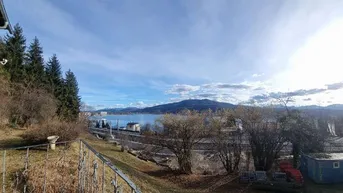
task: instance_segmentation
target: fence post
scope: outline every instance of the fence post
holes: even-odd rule
[[[67,142],[65,142],[64,145],[62,160],[62,169],[64,172],[65,167],[64,169],[65,165],[65,159],[67,146]],[[65,186],[64,177],[66,176],[62,175],[62,193],[66,192],[65,191]]]
[[[86,171],[86,157],[87,153],[84,149],[83,152],[83,154],[81,166],[81,191],[84,192],[85,192],[85,181],[86,175],[85,177]]]
[[[48,157],[49,144],[48,143],[47,148],[46,154],[45,165],[44,177],[43,192],[45,193],[46,191],[46,177],[47,171]]]
[[[82,142],[80,139],[80,146],[79,159],[78,174],[78,192],[80,193],[81,191],[81,182],[82,184],[81,178],[82,178],[81,174],[82,170],[81,172],[82,168],[82,148],[83,150],[82,146]]]
[[[106,192],[105,191],[105,163],[103,160],[103,164],[102,179],[102,193]]]
[[[29,155],[29,148],[27,148],[27,150],[25,160],[25,164],[24,162],[25,168],[23,172],[22,171],[23,176],[25,179],[25,181],[27,176],[28,170]],[[23,192],[26,193],[27,186],[26,182],[26,180],[23,188]]]
[[[86,168],[86,183],[87,181],[86,186],[86,192],[90,191],[89,190],[89,184],[90,186],[89,177],[91,164],[90,161],[90,155],[91,151],[88,149],[87,163]]]
[[[3,193],[7,192],[5,190],[5,184],[6,170],[6,150],[4,150],[3,155],[3,171],[2,171],[3,173],[2,178],[3,176],[2,182],[3,180],[2,193]]]
[[[93,187],[95,190],[95,192],[98,192],[98,184],[97,184],[98,182],[97,177],[97,173],[98,165],[96,161],[94,159],[93,166],[93,177],[92,184],[93,182],[92,188],[92,193],[93,191]]]

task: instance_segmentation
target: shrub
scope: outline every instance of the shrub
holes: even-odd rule
[[[0,68],[0,125],[3,125],[7,123],[9,115],[9,107],[11,98],[10,97],[10,91],[9,82],[5,76],[1,74],[1,65]]]
[[[60,121],[55,120],[36,126],[31,129],[27,130],[27,131],[23,136],[22,134],[23,139],[27,141],[28,143],[33,144],[46,143],[47,141],[47,137],[50,136],[55,135],[59,136],[58,142],[59,141],[68,141],[77,139],[84,127],[84,125],[80,123],[75,123]]]
[[[11,104],[10,108],[11,114],[11,121],[14,125],[25,126],[29,126],[35,123],[43,123],[53,118],[56,114],[56,100],[52,95],[41,89],[32,89],[26,88],[20,84],[13,84],[13,90],[15,90],[13,95]]]

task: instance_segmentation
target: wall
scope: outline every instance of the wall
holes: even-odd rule
[[[340,168],[333,168],[333,163],[337,161],[333,160],[316,160],[307,156],[304,158],[307,160],[307,172],[303,167],[302,172],[303,174],[307,174],[308,177],[315,182],[321,184],[323,184],[328,183],[326,184],[335,183],[342,183],[343,181],[343,160],[340,160]],[[306,161],[303,160],[302,162],[306,162]]]
[[[319,162],[321,167],[317,168],[322,171],[322,182],[325,183],[339,183],[343,182],[343,162],[342,160],[338,161],[340,164],[340,168],[333,168],[333,163],[337,161],[334,160],[328,160],[324,161],[321,161]]]

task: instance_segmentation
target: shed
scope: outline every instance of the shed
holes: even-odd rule
[[[129,122],[131,123],[127,123],[126,129],[130,131],[140,132],[140,127],[139,123],[135,122]]]
[[[323,184],[327,184],[342,183],[343,181],[343,153],[317,153],[313,154],[303,155],[301,157],[301,166],[300,168],[303,175],[306,175],[315,182],[318,183]]]

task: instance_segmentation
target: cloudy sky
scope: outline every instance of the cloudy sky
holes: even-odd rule
[[[70,69],[77,75],[82,101],[97,108],[135,106],[141,107],[193,98],[204,98],[233,103],[269,103],[272,98],[291,96],[295,101],[295,105],[326,105],[343,102],[343,0],[171,0],[57,0],[4,0],[6,8],[12,24],[20,23],[29,42],[37,35],[43,46],[46,59],[56,52],[64,71]]]

